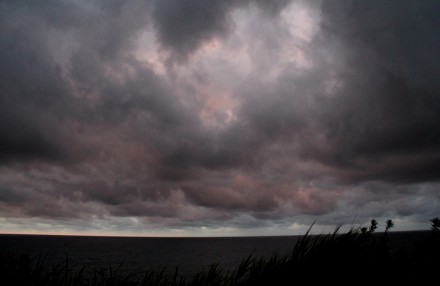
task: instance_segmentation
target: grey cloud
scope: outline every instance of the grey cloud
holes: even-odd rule
[[[169,0],[165,1],[155,1],[154,17],[157,27],[159,38],[163,46],[172,50],[178,51],[180,55],[185,56],[197,48],[201,44],[214,38],[225,34],[228,30],[227,11],[229,8],[229,1],[178,1]]]
[[[77,3],[67,2],[51,1],[39,3],[21,3],[3,2],[1,7],[2,19],[1,31],[2,43],[0,62],[1,69],[0,104],[1,123],[0,133],[4,139],[0,144],[1,160],[34,158],[58,161],[72,160],[77,155],[76,147],[70,148],[65,145],[65,140],[79,144],[74,136],[70,126],[76,121],[81,121],[81,116],[93,112],[87,102],[78,97],[75,90],[92,92],[100,76],[101,84],[110,79],[101,77],[103,58],[114,57],[130,43],[130,37],[146,24],[148,18],[143,15],[146,5],[141,2],[133,2],[123,7],[116,3],[86,8]],[[71,56],[72,66],[63,66],[54,56],[62,46],[59,41],[67,40],[60,36],[64,34],[75,34],[65,45],[78,46],[77,51],[73,47],[73,54],[62,54],[66,57]],[[72,78],[78,80],[72,87]],[[88,51],[88,57],[81,56]],[[98,20],[100,14],[104,22]],[[132,15],[137,11],[137,17]],[[77,67],[82,64],[81,70]]]
[[[229,17],[230,11],[237,7],[245,7],[248,5],[257,4],[263,11],[267,11],[270,14],[276,14],[291,1],[289,0],[264,1],[256,0],[241,0],[237,1],[225,0],[206,1],[198,0],[188,0],[182,1],[167,0],[163,1],[155,1],[153,17],[156,25],[158,38],[162,46],[172,52],[172,61],[184,62],[190,54],[194,52],[202,45],[214,39],[220,39],[226,36],[234,26]]]
[[[332,224],[356,215],[362,223],[372,217],[396,216],[422,220],[424,216],[434,216],[440,200],[435,190],[439,179],[440,149],[439,49],[437,2],[372,2],[367,5],[354,1],[322,2],[319,31],[306,43],[292,42],[280,14],[290,1],[167,1],[46,2],[42,4],[3,2],[0,7],[0,159],[0,214],[5,217],[38,217],[68,219],[83,219],[96,215],[102,217],[137,217],[146,223],[190,228],[200,226],[270,227],[277,224],[285,226],[292,222],[311,223],[316,216],[322,216],[322,224]],[[200,47],[213,39],[224,42],[249,55],[251,71],[246,75],[228,68],[231,74],[216,81],[217,71],[210,74],[209,69],[217,62],[196,57]],[[206,102],[197,87],[212,83],[212,90],[202,91],[213,97],[225,89],[234,102],[234,119],[220,127],[207,125],[200,116]],[[272,25],[266,29],[249,24],[251,35],[228,38],[235,30],[232,15],[234,8],[251,13],[253,4]],[[156,31],[159,56],[149,62],[136,58],[137,41],[143,32]],[[298,48],[312,64],[303,68],[292,62],[280,63],[285,51]],[[169,60],[179,62],[173,73],[166,69],[166,57],[160,58],[164,49],[171,53]],[[231,85],[224,89],[224,81],[233,81]]]
[[[436,95],[440,89],[434,75],[439,73],[438,67],[440,63],[437,51],[440,41],[433,28],[439,24],[434,12],[439,9],[438,3],[425,3],[403,2],[398,6],[380,3],[370,4],[366,7],[360,3],[346,1],[338,7],[324,4],[323,32],[328,33],[328,37],[338,37],[347,51],[347,62],[350,72],[345,73],[343,80],[346,85],[334,99],[322,99],[327,105],[322,120],[328,142],[332,145],[331,150],[334,164],[349,167],[357,167],[351,163],[361,158],[370,162],[363,166],[365,174],[371,173],[385,180],[393,178],[393,173],[401,173],[401,179],[426,180],[438,164],[438,155],[440,144],[439,122],[440,99]],[[389,168],[380,165],[381,158],[394,157],[394,164],[389,164]],[[383,174],[374,173],[378,169],[382,169]],[[439,179],[436,175],[432,179]],[[408,167],[408,172],[403,171]]]
[[[65,82],[60,73],[60,69],[52,62],[45,43],[46,35],[43,31],[45,27],[41,20],[28,14],[7,3],[3,3],[0,12],[2,16],[0,32],[2,40],[2,45],[0,49],[0,69],[1,73],[0,96],[0,113],[1,121],[0,132],[2,139],[0,146],[0,160],[9,160],[16,156],[21,157],[45,157],[55,159],[64,158],[63,149],[59,148],[57,140],[64,135],[59,125],[52,119],[64,119],[56,110],[63,109],[65,113],[69,113],[69,88],[65,86]],[[39,33],[29,27],[40,29]]]

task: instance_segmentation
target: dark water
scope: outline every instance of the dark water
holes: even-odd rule
[[[19,254],[24,253],[29,254],[34,258],[39,257],[44,258],[45,262],[54,265],[65,262],[67,256],[71,265],[84,265],[89,268],[95,268],[99,269],[118,266],[122,263],[121,268],[125,271],[140,273],[150,270],[160,270],[164,268],[169,271],[173,271],[179,265],[179,273],[192,273],[208,268],[213,262],[226,269],[231,269],[239,264],[241,260],[253,252],[257,256],[270,256],[275,253],[284,254],[291,250],[299,237],[294,236],[274,237],[244,237],[212,238],[146,238],[124,237],[92,237],[70,236],[44,236],[22,235],[0,235],[0,249],[12,254]]]
[[[11,235],[0,235],[0,251],[12,254],[26,253],[35,258],[43,258],[46,264],[53,265],[65,262],[68,257],[70,267],[78,267],[85,266],[90,269],[103,269],[111,267],[114,269],[120,265],[120,269],[133,273],[142,273],[148,270],[160,270],[164,268],[171,272],[179,265],[179,273],[190,274],[208,268],[211,264],[216,263],[227,270],[232,270],[247,256],[253,252],[257,256],[269,257],[276,253],[282,255],[290,252],[300,236],[246,237],[212,238],[144,238],[110,237],[53,236]],[[391,232],[389,236],[392,249],[405,248],[408,252],[416,245],[422,243],[429,236],[430,232]]]

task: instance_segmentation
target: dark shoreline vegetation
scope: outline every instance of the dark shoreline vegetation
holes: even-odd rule
[[[71,265],[68,258],[63,262],[54,266],[48,266],[42,257],[32,257],[28,254],[12,255],[4,251],[0,253],[0,285],[55,285],[72,286],[76,285],[103,286],[168,285],[172,286],[199,285],[289,285],[301,283],[334,283],[346,285],[355,283],[368,284],[380,282],[393,283],[419,283],[438,280],[438,272],[440,264],[440,218],[433,218],[431,222],[431,233],[424,242],[394,249],[389,245],[389,229],[395,225],[391,220],[386,221],[384,233],[375,233],[379,223],[375,220],[371,220],[369,227],[354,227],[344,233],[340,233],[340,225],[330,234],[310,235],[308,231],[293,247],[290,253],[283,255],[274,255],[270,258],[258,257],[252,254],[242,260],[239,266],[231,271],[224,270],[217,264],[212,264],[209,268],[192,275],[180,275],[178,267],[170,273],[167,268],[160,271],[147,271],[141,276],[121,271],[120,267],[101,269],[87,269],[83,266]]]

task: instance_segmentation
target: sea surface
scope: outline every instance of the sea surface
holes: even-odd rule
[[[28,254],[35,261],[39,259],[46,265],[55,265],[69,262],[69,267],[73,269],[85,266],[88,269],[111,269],[140,275],[148,271],[161,271],[174,272],[177,266],[180,274],[192,274],[205,269],[215,263],[227,271],[235,268],[245,258],[252,253],[257,257],[261,256],[269,258],[275,254],[281,255],[288,254],[301,236],[236,237],[196,238],[150,238],[128,237],[100,237],[66,236],[26,235],[0,235],[0,251],[9,255]],[[392,249],[397,250],[403,248],[407,251],[411,251],[414,246],[421,243],[429,237],[430,232],[389,232],[389,240]]]

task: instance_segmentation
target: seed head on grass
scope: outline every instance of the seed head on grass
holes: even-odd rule
[[[434,217],[431,221],[430,219],[431,223],[432,229],[434,231],[439,231],[440,229],[440,220],[437,216],[435,219]]]
[[[370,227],[369,228],[369,233],[373,233],[377,228],[378,223],[377,222],[375,219],[372,219],[370,223],[371,223]]]
[[[385,233],[388,232],[389,229],[393,227],[394,227],[394,222],[390,219],[386,221],[386,224]]]

